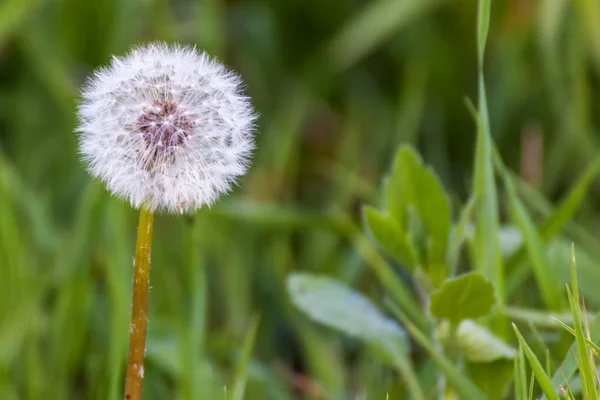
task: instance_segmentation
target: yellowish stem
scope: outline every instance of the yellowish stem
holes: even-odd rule
[[[153,223],[153,213],[142,207],[140,211],[135,258],[133,282],[132,312],[131,317],[129,351],[124,400],[140,400],[142,396],[142,384],[144,372],[144,363],[147,327],[150,261],[151,246]]]

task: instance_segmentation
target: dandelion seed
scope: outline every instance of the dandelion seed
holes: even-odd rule
[[[194,48],[155,43],[136,48],[123,58],[115,57],[107,68],[100,69],[89,79],[82,93],[82,102],[78,110],[81,153],[91,174],[105,182],[109,190],[118,197],[125,198],[136,208],[143,206],[152,211],[163,211],[182,214],[212,203],[223,193],[228,191],[239,176],[245,173],[253,146],[253,131],[255,116],[248,98],[242,94],[242,84],[239,77]]]

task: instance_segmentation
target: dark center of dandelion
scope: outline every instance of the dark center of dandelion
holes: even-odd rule
[[[193,116],[185,113],[172,102],[155,100],[152,105],[147,109],[138,117],[137,124],[138,128],[142,135],[147,146],[153,153],[151,157],[155,159],[162,155],[171,153],[169,152],[184,144],[186,138],[190,136],[192,130],[195,124]]]

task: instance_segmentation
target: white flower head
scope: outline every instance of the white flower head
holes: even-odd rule
[[[110,65],[95,72],[84,87],[78,111],[80,122],[78,127],[80,151],[92,175],[104,181],[112,193],[127,200],[136,208],[143,206],[153,211],[189,212],[215,201],[220,194],[229,191],[236,178],[246,172],[253,147],[253,133],[255,116],[249,100],[242,92],[242,83],[239,77],[195,48],[154,43],[135,48],[124,57],[114,57]]]

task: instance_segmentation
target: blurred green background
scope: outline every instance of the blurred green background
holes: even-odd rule
[[[284,282],[290,271],[303,270],[329,274],[378,299],[378,286],[351,243],[331,223],[331,215],[347,214],[360,224],[360,205],[378,202],[378,188],[400,143],[413,144],[442,180],[456,211],[471,189],[475,128],[464,98],[477,99],[475,0],[87,0],[0,0],[0,399],[120,399],[126,360],[132,265],[137,215],[127,204],[110,197],[100,183],[91,181],[77,155],[75,108],[79,86],[92,70],[141,41],[162,40],[195,44],[241,73],[258,112],[257,148],[252,168],[235,191],[212,208],[188,217],[157,216],[152,262],[149,336],[145,384],[146,399],[214,399],[232,395],[243,344],[258,316],[260,323],[247,373],[246,399],[382,399],[397,386],[396,375],[356,344],[308,321],[290,305]],[[485,62],[492,135],[506,163],[551,202],[558,200],[599,152],[600,4],[595,0],[495,0]],[[598,226],[600,185],[594,184],[577,214],[576,232],[593,239]],[[588,240],[591,266],[599,259],[593,240]],[[600,278],[587,283],[600,286]]]

